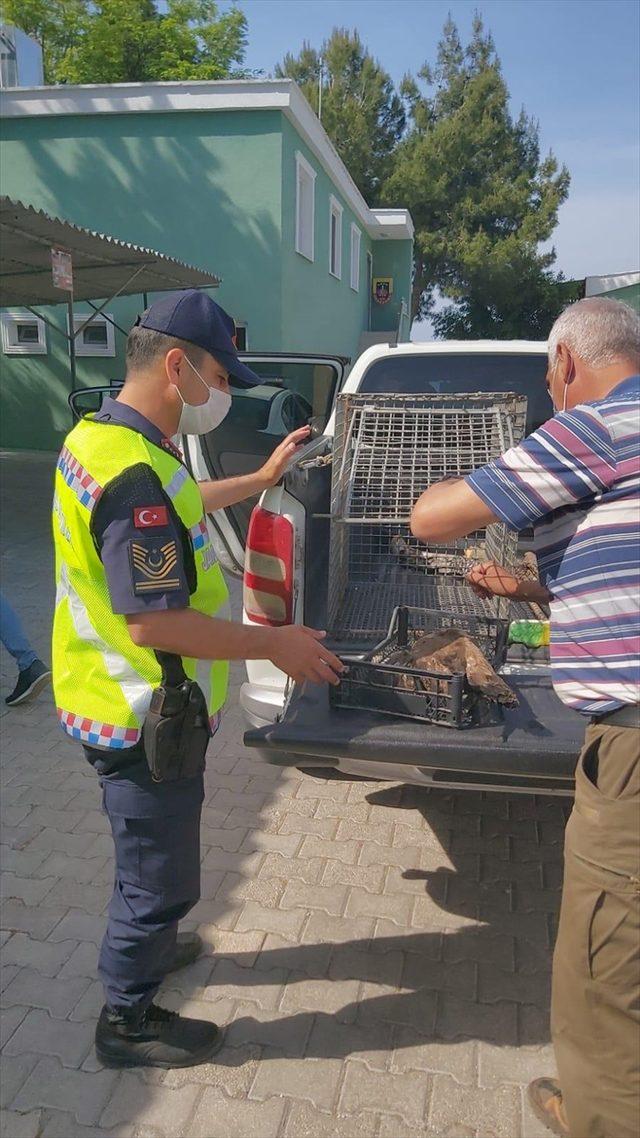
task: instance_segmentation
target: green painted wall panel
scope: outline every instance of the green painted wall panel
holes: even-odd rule
[[[382,305],[373,300],[372,311],[372,330],[377,331],[386,331],[392,328],[397,330],[399,326],[401,306],[403,298],[408,312],[411,302],[412,246],[411,241],[380,240],[374,243],[373,278],[390,276],[393,280],[393,293],[390,301]],[[408,319],[403,319],[400,340],[409,340],[410,326]]]
[[[372,252],[375,264],[391,265],[398,290],[403,270],[409,287],[411,242],[375,243],[362,231],[359,292],[350,289],[350,229],[354,216],[326,173],[281,111],[227,111],[16,118],[4,120],[0,149],[0,173],[2,193],[85,227],[150,247],[221,275],[222,286],[211,294],[241,322],[247,322],[250,350],[326,352],[357,356],[361,332],[368,326],[367,251]],[[69,362],[65,341],[49,328],[47,356],[0,357],[0,443],[8,447],[56,449],[68,427]],[[295,252],[295,153],[298,148],[316,170],[315,261],[311,264]],[[103,384],[124,375],[124,335],[116,333],[116,358],[78,358],[77,385]],[[343,204],[342,278],[339,282],[329,272],[329,197],[332,192]],[[112,302],[107,311],[127,330],[144,304],[141,294]],[[395,327],[398,321],[392,306],[375,313],[376,327]],[[61,324],[65,319],[64,308],[45,313]]]
[[[240,322],[248,321],[249,346],[274,351],[281,345],[280,227],[281,223],[281,114],[269,112],[70,116],[4,120],[0,150],[1,192],[74,223],[158,250],[217,273],[224,281],[213,294]],[[4,446],[55,450],[69,425],[66,402],[69,389],[67,348],[62,339],[48,330],[48,356],[3,357],[0,390],[0,440]],[[124,369],[124,337],[116,333],[117,358],[84,358],[78,361],[78,386],[95,384],[122,377]],[[114,301],[108,310],[126,330],[144,305],[141,295]],[[38,410],[35,422],[24,410],[36,406]],[[65,320],[62,310],[51,309],[55,320]]]
[[[67,401],[71,388],[68,348],[63,333],[66,328],[66,308],[51,307],[41,311],[60,331],[46,327],[47,356],[8,356],[0,353],[0,446],[7,448],[46,450],[57,450],[72,423]],[[115,338],[117,357],[78,357],[77,362],[77,386],[101,385],[123,377],[124,337],[116,331]],[[109,310],[112,314],[118,308],[118,319],[125,319],[124,328],[131,324],[142,304],[141,300],[130,298],[126,301],[128,315],[122,312],[126,302],[114,303]],[[74,307],[77,314],[89,315],[89,310],[79,303]]]
[[[283,119],[282,234],[282,290],[283,342],[290,350],[334,353],[348,355],[353,359],[357,354],[361,331],[366,328],[368,299],[366,265],[366,252],[372,248],[372,241],[315,157],[288,121]],[[315,195],[314,262],[295,252],[296,184],[296,151],[300,152],[316,172]],[[343,205],[342,224],[342,275],[339,281],[329,271],[330,217],[330,198],[331,194]],[[350,286],[350,239],[352,222],[356,223],[361,231],[360,268],[360,287],[357,293]]]
[[[618,289],[612,290],[604,294],[607,298],[620,300],[636,310],[640,312],[640,284],[633,284]]]
[[[81,225],[158,250],[223,276],[218,296],[240,322],[252,313],[251,341],[265,350],[277,346],[279,288],[264,289],[264,280],[278,276],[281,214],[281,155],[280,112],[246,112],[71,116],[5,120],[1,153],[3,193]]]

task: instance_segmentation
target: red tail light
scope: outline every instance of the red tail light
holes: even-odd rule
[[[258,506],[253,510],[249,524],[246,547],[243,596],[244,609],[250,619],[264,625],[286,625],[292,622],[293,607],[294,530],[290,520]]]

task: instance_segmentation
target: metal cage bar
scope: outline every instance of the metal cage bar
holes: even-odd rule
[[[372,639],[383,633],[397,604],[500,616],[505,604],[477,599],[463,580],[471,562],[480,558],[494,559],[510,567],[516,560],[517,536],[500,524],[445,545],[425,545],[410,535],[409,517],[416,499],[433,483],[449,477],[460,477],[498,456],[524,436],[527,400],[515,394],[444,395],[369,395],[357,393],[338,397],[333,461],[329,587],[329,629],[342,639]]]

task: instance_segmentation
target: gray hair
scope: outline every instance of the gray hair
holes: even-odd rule
[[[640,314],[623,302],[603,297],[592,297],[580,300],[566,308],[556,320],[551,330],[548,341],[549,361],[552,366],[556,361],[559,342],[563,343],[584,362],[593,368],[603,368],[618,362],[635,360],[640,354]]]

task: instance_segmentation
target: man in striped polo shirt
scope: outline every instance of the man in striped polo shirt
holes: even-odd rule
[[[603,298],[589,298],[570,306],[557,320],[550,334],[547,382],[557,414],[523,442],[465,479],[433,485],[415,504],[411,531],[422,540],[442,542],[465,535],[499,519],[515,531],[533,526],[542,584],[523,582],[493,562],[475,567],[468,580],[481,596],[496,595],[551,603],[551,675],[559,698],[588,718],[585,743],[577,765],[575,805],[566,830],[564,887],[553,971],[552,1030],[560,1081],[537,1079],[528,1090],[535,1114],[556,1134],[582,1138],[635,1138],[640,1131],[640,995],[637,958],[640,941],[640,495],[640,316],[624,304]]]

